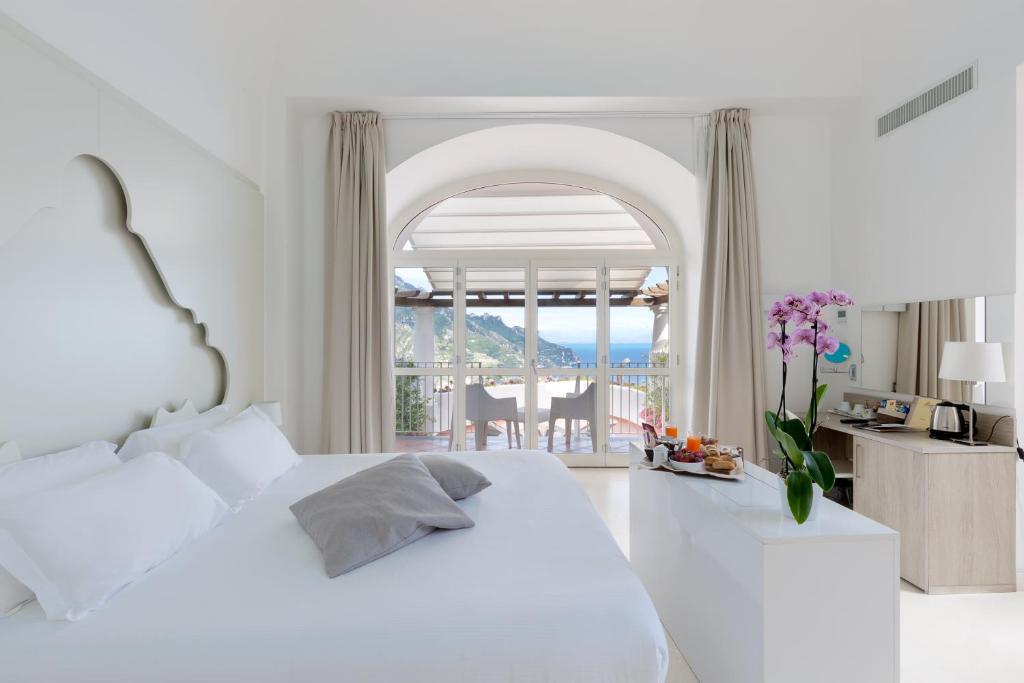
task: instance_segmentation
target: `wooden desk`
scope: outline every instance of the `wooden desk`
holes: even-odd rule
[[[838,417],[828,415],[815,439],[817,448],[830,453],[839,475],[852,478],[854,510],[900,532],[901,577],[929,593],[1016,591],[1015,545],[1016,449],[1004,446],[970,447],[929,438],[926,433],[882,434],[841,424]]]

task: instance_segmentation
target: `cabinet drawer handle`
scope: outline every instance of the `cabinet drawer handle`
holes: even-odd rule
[[[854,478],[856,479],[860,478],[859,466],[858,466],[861,453],[862,453],[862,444],[856,444],[855,449],[853,466],[854,474]]]

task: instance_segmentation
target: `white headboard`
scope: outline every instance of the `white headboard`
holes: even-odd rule
[[[192,398],[200,410],[223,400],[240,407],[263,397],[263,233],[262,196],[254,185],[98,80],[4,19],[0,24],[0,87],[4,93],[4,114],[0,124],[0,281],[0,441],[16,441],[25,457],[99,438],[119,440],[131,430],[146,426],[153,411]]]

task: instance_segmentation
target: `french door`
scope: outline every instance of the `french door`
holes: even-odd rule
[[[672,407],[679,405],[671,379],[681,360],[672,347],[673,330],[680,316],[669,312],[678,303],[678,269],[648,256],[604,255],[546,258],[490,254],[444,255],[401,254],[395,261],[395,320],[396,446],[398,450],[473,450],[523,447],[550,450],[570,466],[612,466],[628,464],[628,441],[640,438],[642,422],[651,422],[660,428],[672,421]]]

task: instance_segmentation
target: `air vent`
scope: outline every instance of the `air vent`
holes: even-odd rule
[[[877,120],[877,137],[881,137],[970,91],[977,87],[977,65],[971,65],[912,99],[881,116]]]

